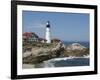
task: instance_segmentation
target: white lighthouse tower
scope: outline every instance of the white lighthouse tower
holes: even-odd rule
[[[46,43],[51,43],[51,39],[50,30],[50,23],[51,22],[47,21],[46,26],[46,36],[45,34]]]

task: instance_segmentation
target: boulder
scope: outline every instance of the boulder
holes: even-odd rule
[[[71,45],[67,46],[63,55],[64,57],[67,56],[68,57],[69,56],[80,57],[84,56],[89,55],[89,48],[87,48],[78,43],[72,43],[74,44],[69,44]]]
[[[65,49],[70,50],[82,50],[87,48],[78,43],[74,43],[70,45]]]

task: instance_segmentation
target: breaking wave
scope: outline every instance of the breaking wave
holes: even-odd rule
[[[46,61],[50,62],[55,61],[65,60],[77,58],[89,58],[91,56],[87,56],[79,57],[71,56],[69,57],[60,58],[56,58],[48,60]]]
[[[43,63],[37,65],[36,68],[47,68],[50,67],[48,68],[52,67],[50,68],[55,67],[61,67],[74,66],[85,66],[89,65],[89,56],[79,57],[69,56],[71,57],[57,58],[51,59],[43,62]]]

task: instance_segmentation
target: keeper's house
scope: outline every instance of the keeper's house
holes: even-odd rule
[[[23,41],[27,41],[30,42],[34,41],[35,42],[39,42],[39,38],[38,35],[32,32],[24,32],[23,35]]]

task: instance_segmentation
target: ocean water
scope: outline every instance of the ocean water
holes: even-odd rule
[[[44,68],[57,67],[66,67],[79,66],[88,66],[91,64],[89,63],[90,61],[89,57],[66,57],[64,58],[56,58],[45,61],[43,63],[37,64],[36,63],[35,68]]]
[[[88,66],[89,64],[89,58],[75,58],[66,60],[55,61],[54,63],[55,67],[60,67],[73,66]]]
[[[77,43],[81,44],[81,45],[86,47],[89,48],[89,44],[91,44],[87,41],[83,41],[85,42],[80,41],[74,42],[76,41],[61,41],[67,46],[73,43]]]

